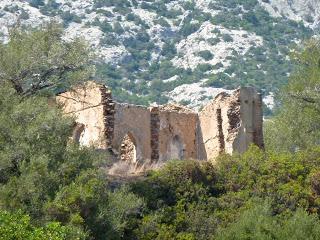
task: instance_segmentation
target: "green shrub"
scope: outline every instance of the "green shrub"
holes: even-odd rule
[[[205,51],[201,51],[197,54],[205,60],[208,61],[213,59],[214,55],[208,50],[203,50]]]
[[[15,213],[11,213],[4,211],[0,210],[0,235],[2,240],[26,240],[41,239],[62,240],[66,240],[71,238],[77,240],[84,239],[85,235],[80,233],[76,233],[70,228],[61,226],[61,224],[53,222],[49,223],[44,227],[37,227],[32,225],[30,217],[19,212]]]
[[[231,35],[227,34],[224,34],[223,33],[222,38],[225,42],[233,42],[233,39]]]
[[[44,0],[30,0],[29,2],[30,6],[37,8],[40,8],[40,6],[44,6],[45,4]]]
[[[268,204],[257,204],[252,206],[247,210],[242,213],[237,221],[229,225],[227,228],[220,230],[215,239],[222,240],[243,240],[247,239],[276,240],[291,239],[295,240],[304,239],[318,239],[320,232],[320,222],[318,216],[314,215],[309,215],[305,210],[299,209],[290,216],[286,216],[285,218],[277,216],[273,216],[271,208]]]

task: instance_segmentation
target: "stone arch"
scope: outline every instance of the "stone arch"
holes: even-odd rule
[[[180,160],[184,159],[185,151],[183,142],[180,136],[179,135],[175,135],[171,140],[169,144],[169,148],[167,149],[169,150],[168,155],[169,159],[175,159]]]
[[[123,138],[120,147],[120,157],[121,161],[124,161],[128,163],[136,163],[137,161],[137,146],[136,141],[133,135],[129,132]]]

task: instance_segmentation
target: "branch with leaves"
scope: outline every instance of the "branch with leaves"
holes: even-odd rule
[[[19,27],[12,29],[10,33],[10,41],[6,44],[0,44],[0,83],[5,83],[11,85],[19,95],[26,97],[34,95],[42,91],[48,91],[54,93],[65,89],[74,84],[78,84],[91,78],[94,72],[94,67],[91,60],[92,56],[90,49],[84,41],[79,38],[69,42],[63,41],[63,32],[61,27],[53,22],[44,26],[40,29],[36,29],[26,30]]]

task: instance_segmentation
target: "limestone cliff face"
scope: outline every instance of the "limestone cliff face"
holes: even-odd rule
[[[113,102],[109,88],[95,83],[89,82],[82,86],[60,95],[56,98],[64,107],[65,114],[73,114],[77,122],[73,136],[80,144],[88,146],[92,145],[97,148],[108,150],[117,156],[119,160],[140,167],[147,163],[154,164],[162,163],[172,159],[185,159],[214,160],[219,154],[224,153],[245,152],[252,143],[263,149],[262,120],[262,102],[261,97],[253,88],[242,88],[230,93],[221,93],[199,113],[193,111],[180,105],[172,104],[161,106],[148,107]]]
[[[272,0],[266,1],[260,0],[261,5],[274,17],[285,17],[295,21],[304,21],[305,23],[313,28],[320,28],[320,0]]]

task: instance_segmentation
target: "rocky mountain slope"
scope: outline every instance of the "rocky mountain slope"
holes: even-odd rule
[[[242,85],[252,85],[262,90],[266,96],[275,91],[286,82],[293,67],[288,58],[288,54],[303,40],[309,38],[320,28],[320,1],[314,0],[118,0],[0,0],[0,39],[7,42],[8,28],[19,21],[23,24],[36,26],[46,21],[54,20],[63,23],[65,30],[65,39],[84,37],[91,45],[97,54],[97,80],[104,82],[113,88],[114,94],[119,100],[143,104],[154,102],[163,103],[169,101],[175,101],[194,107],[198,107],[222,90],[234,89]]]

